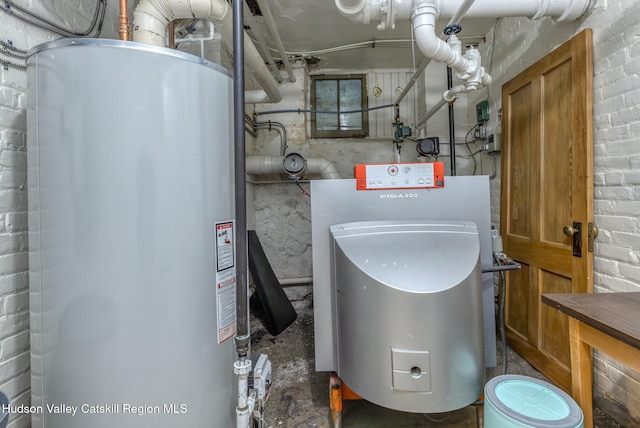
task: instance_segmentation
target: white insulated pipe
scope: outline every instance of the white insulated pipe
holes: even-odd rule
[[[247,174],[258,175],[285,173],[283,165],[285,157],[283,156],[255,155],[246,155],[246,170]],[[331,162],[323,158],[311,158],[306,160],[307,164],[305,169],[308,173],[320,175],[324,179],[339,179],[340,176],[335,167]]]
[[[411,13],[413,0],[335,0],[336,6],[341,14],[353,22],[367,25],[373,22],[380,21],[378,29],[394,28],[395,19],[408,19]]]
[[[269,49],[260,28],[257,24],[246,1],[243,3],[244,9],[243,15],[256,39],[262,53],[271,67],[272,73],[274,77],[280,84],[283,80],[281,76],[274,58]]]
[[[339,179],[341,178],[334,165],[329,161],[323,158],[311,158],[307,160],[307,172],[314,174],[318,174],[324,179]]]
[[[141,0],[134,11],[133,40],[156,46],[165,46],[165,36],[167,25],[173,20],[183,18],[197,18],[210,20],[219,31],[224,42],[232,49],[233,41],[233,29],[232,10],[229,4],[224,0]],[[263,59],[249,37],[244,36],[245,67],[254,77],[263,90],[268,102],[277,103],[282,99],[282,92],[277,82],[268,69]],[[256,98],[264,101],[261,91]]]
[[[268,2],[262,0],[258,0],[257,2],[261,10],[266,23],[269,30],[276,44],[282,60],[289,77],[291,83],[296,81],[292,65],[286,55],[286,53],[279,32],[277,28],[272,14],[269,6]]]
[[[441,63],[445,64],[458,72],[463,72],[467,70],[472,66],[469,61],[461,55],[457,49],[453,49],[449,44],[437,36],[435,29],[438,12],[434,0],[430,2],[426,1],[419,1],[412,14],[412,20],[415,36],[416,43],[419,49],[426,57]]]
[[[537,19],[547,16],[552,17],[558,21],[572,21],[583,15],[587,9],[590,0],[525,0],[510,1],[490,0],[476,0],[463,15],[467,18],[493,18],[522,16]],[[391,10],[394,19],[410,19],[414,2],[410,0],[335,0],[336,6],[340,13],[355,23],[364,24],[375,22],[385,22],[387,18],[387,11]],[[454,17],[467,0],[435,0],[439,18],[448,19]]]
[[[459,7],[451,18],[449,19],[448,26],[456,24],[459,24],[462,18],[473,4],[476,0],[465,0]]]

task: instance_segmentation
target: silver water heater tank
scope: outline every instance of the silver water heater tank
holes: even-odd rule
[[[473,222],[437,221],[406,221],[369,221],[331,225],[332,274],[335,286],[336,350],[337,372],[346,385],[366,400],[384,407],[402,411],[420,413],[440,413],[465,407],[480,398],[484,383],[484,352],[479,234]]]
[[[32,405],[37,410],[32,417],[32,427],[56,428],[227,427],[234,425],[234,352],[235,306],[233,242],[234,199],[232,149],[232,79],[227,71],[191,55],[131,42],[65,39],[35,47],[28,59],[28,152]]]

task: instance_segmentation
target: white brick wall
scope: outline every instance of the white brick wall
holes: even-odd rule
[[[596,292],[621,291],[640,291],[640,165],[640,25],[637,18],[640,14],[640,0],[596,0],[592,11],[576,23],[557,23],[550,19],[531,21],[525,18],[502,19],[498,22],[493,57],[493,90],[499,106],[502,85],[530,65],[585,28],[592,28],[594,40],[594,137],[595,221],[600,230],[595,247],[594,287]],[[599,353],[595,355],[595,391],[621,404],[636,418],[640,417],[640,375]],[[492,188],[492,214],[495,222],[499,216],[499,185]],[[480,48],[484,59],[489,57],[494,35],[492,30]],[[473,105],[487,96],[485,91],[470,97],[469,105]]]
[[[0,389],[8,395],[16,405],[30,404],[29,308],[27,215],[26,150],[26,96],[27,80],[25,69],[10,67],[6,70],[0,67]],[[96,3],[68,0],[59,2],[28,2],[31,10],[60,24],[80,30],[86,30]],[[55,39],[59,36],[33,26],[0,11],[0,39],[4,41],[11,40],[16,48],[27,50],[42,42]],[[101,37],[117,38],[117,3],[110,2]],[[31,427],[29,415],[11,415],[9,428]],[[1,59],[21,63],[21,59],[0,55]]]

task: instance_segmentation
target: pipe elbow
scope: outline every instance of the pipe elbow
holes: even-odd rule
[[[163,7],[161,8],[154,3],[148,0],[142,0],[133,12],[133,41],[139,42],[155,46],[165,46],[165,37],[166,27],[172,19],[171,11]]]
[[[256,104],[267,103],[271,102],[269,97],[264,90],[253,90],[245,92],[245,104]]]
[[[437,15],[437,10],[434,3],[428,2],[420,2],[415,6],[412,16],[412,22],[417,46],[422,53],[428,58],[443,63],[459,72],[467,69],[468,65],[468,61],[435,34],[435,26]]]
[[[352,22],[360,24],[369,24],[369,18],[367,12],[367,8],[368,0],[335,0],[336,7],[341,15],[342,15],[348,19]]]
[[[339,179],[341,178],[334,164],[326,159],[322,158],[312,158],[307,160],[307,171],[310,173],[315,173],[320,175],[324,179]]]

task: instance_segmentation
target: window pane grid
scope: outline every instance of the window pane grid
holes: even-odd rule
[[[360,112],[366,104],[366,93],[364,89],[364,75],[326,76],[312,77],[312,92],[311,96],[313,112],[311,116],[312,126],[311,132],[313,137],[360,137],[368,135],[368,117],[366,112]],[[340,113],[348,111],[353,113]],[[322,113],[324,111],[333,113]]]

